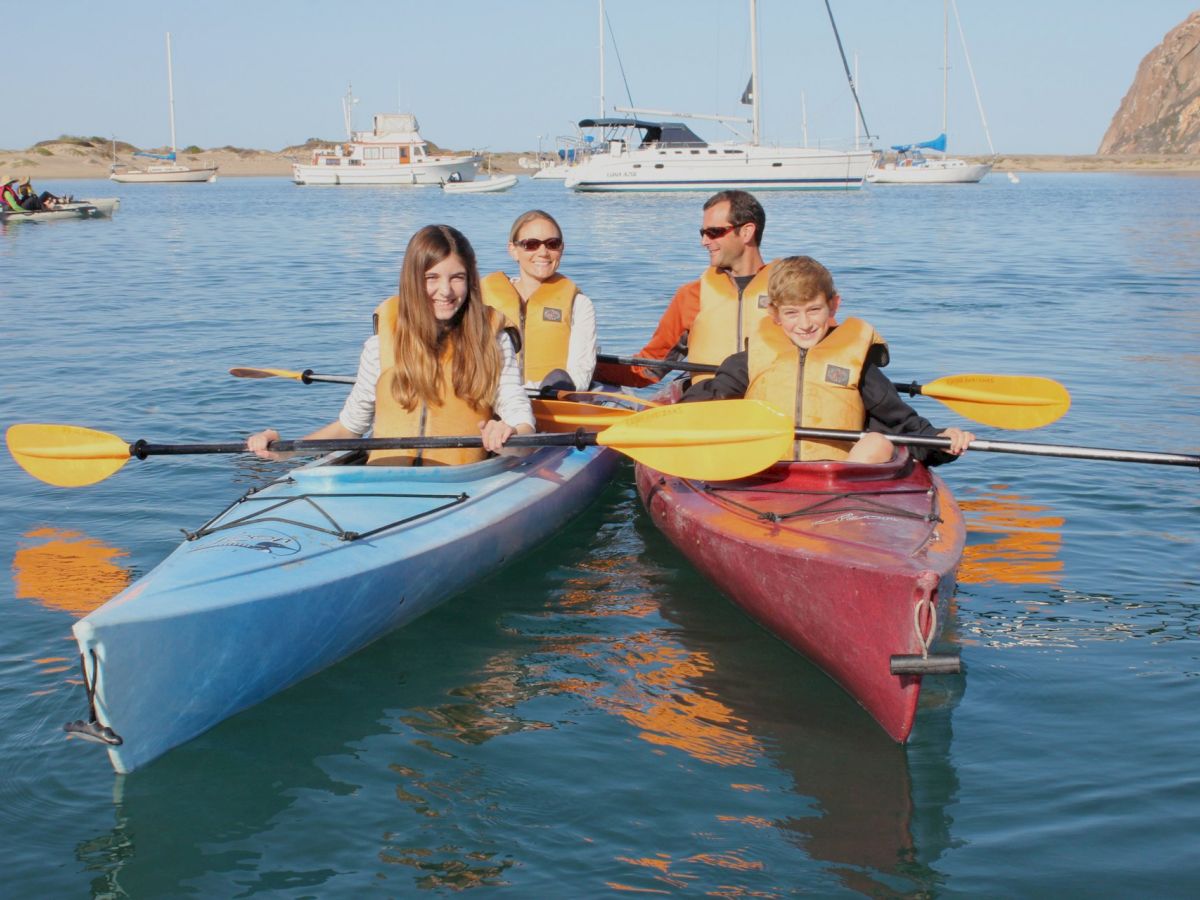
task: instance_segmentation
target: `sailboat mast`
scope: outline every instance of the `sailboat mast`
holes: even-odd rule
[[[170,32],[166,32],[166,39],[167,68],[168,78],[169,114],[172,159],[175,159],[176,149],[175,112],[174,106],[173,85],[171,39]]]
[[[947,122],[948,118],[948,79],[949,63],[948,50],[949,0],[943,0],[944,12],[943,68],[943,101],[942,134],[948,136]],[[948,142],[945,152],[948,152]]]
[[[604,0],[599,0],[599,108],[599,114],[602,119],[606,114],[605,91],[605,43],[604,39],[605,25]]]
[[[952,4],[958,32],[976,100],[981,121],[991,154],[995,158],[996,154],[986,119],[982,102],[970,58],[961,22],[956,0],[949,0]]]
[[[752,106],[752,143],[757,146],[760,142],[761,114],[760,82],[758,68],[757,49],[757,33],[756,0],[749,0],[750,18],[751,68],[752,90],[751,94]]]

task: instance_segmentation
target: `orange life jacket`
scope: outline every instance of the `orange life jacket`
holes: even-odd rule
[[[504,314],[510,322],[517,324],[521,339],[518,361],[522,382],[540,382],[552,369],[567,369],[573,305],[578,288],[569,278],[556,274],[540,286],[524,304],[519,293],[506,274],[498,271],[481,280],[483,302]]]
[[[692,362],[718,366],[727,357],[746,348],[746,341],[758,326],[759,321],[768,314],[768,298],[767,287],[772,265],[768,262],[754,277],[739,297],[736,284],[727,272],[709,266],[700,278],[700,307],[689,331],[687,359]],[[712,374],[695,374],[692,381],[700,381],[712,378]]]
[[[439,360],[442,387],[439,401],[430,405],[420,400],[412,410],[407,410],[396,401],[391,391],[399,297],[393,295],[378,306],[375,313],[376,328],[379,339],[381,373],[376,385],[374,436],[441,436],[474,435],[479,432],[478,422],[492,418],[493,410],[490,404],[482,408],[477,408],[455,395],[453,385],[454,358],[452,348],[448,343]],[[484,460],[488,454],[482,448],[379,450],[370,452],[368,460],[369,465],[459,465]],[[503,317],[489,310],[488,317],[493,333],[497,333],[504,323]]]
[[[866,423],[866,413],[860,391],[861,375],[870,348],[875,344],[887,345],[868,323],[852,317],[832,330],[815,346],[805,352],[794,345],[780,326],[768,317],[762,320],[750,339],[748,358],[749,385],[745,398],[762,400],[788,417],[794,426],[860,431]],[[793,442],[793,459],[846,459],[853,442],[806,440]]]

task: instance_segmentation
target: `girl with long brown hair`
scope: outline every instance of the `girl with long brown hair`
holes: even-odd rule
[[[429,225],[419,230],[408,243],[401,269],[398,294],[383,302],[376,310],[376,333],[365,342],[356,381],[337,419],[307,436],[314,439],[360,437],[373,427],[377,437],[458,435],[477,430],[482,434],[484,450],[374,451],[368,461],[373,464],[459,464],[480,460],[489,452],[497,452],[513,433],[533,433],[535,418],[521,382],[514,343],[503,316],[483,304],[475,253],[464,235],[448,225]],[[249,437],[247,447],[263,458],[280,458],[266,448],[280,433],[268,428]]]

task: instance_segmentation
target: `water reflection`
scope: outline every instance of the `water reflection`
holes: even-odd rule
[[[1048,507],[1033,502],[1003,485],[993,485],[982,491],[963,490],[957,498],[966,518],[969,538],[959,571],[959,580],[961,584],[1059,585],[1063,571],[1063,562],[1060,557],[1064,517]]]
[[[951,693],[924,711],[910,748],[898,747],[830,680],[744,618],[695,575],[659,538],[632,525],[633,496],[623,488],[614,505],[568,531],[554,556],[485,584],[481,609],[460,598],[394,636],[178,748],[142,771],[116,778],[114,825],[75,850],[79,862],[96,873],[93,892],[121,896],[168,896],[196,892],[289,892],[445,890],[545,882],[587,872],[595,891],[739,890],[765,896],[831,888],[887,896],[933,891],[941,879],[933,865],[950,844],[948,808],[958,784],[949,760]]]
[[[123,589],[133,580],[132,569],[120,561],[129,556],[128,552],[105,544],[80,532],[46,527],[26,532],[14,553],[12,567],[15,597],[32,600],[49,608],[65,611],[77,617],[86,615]]]

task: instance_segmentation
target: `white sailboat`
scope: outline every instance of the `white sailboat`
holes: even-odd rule
[[[859,189],[874,158],[870,149],[846,151],[774,146],[762,145],[757,46],[756,0],[749,0],[751,47],[751,79],[743,100],[752,106],[752,118],[747,120],[724,116],[710,116],[618,107],[615,111],[629,114],[631,118],[602,117],[582,120],[578,127],[600,130],[600,138],[589,155],[566,170],[564,186],[580,192],[711,190],[733,189],[772,190]],[[708,144],[683,123],[657,120],[657,116],[742,122],[753,126],[751,139]],[[654,121],[640,116],[656,116]]]
[[[933,140],[919,143],[891,146],[897,157],[891,162],[884,163],[881,157],[867,176],[868,182],[882,184],[926,184],[977,183],[991,171],[994,162],[970,163],[965,160],[946,156],[947,146],[948,73],[949,69],[949,10],[952,2],[963,49],[988,143],[994,161],[995,154],[962,30],[955,0],[944,0],[943,81],[943,103],[942,132]],[[941,155],[934,157],[926,156],[922,150],[931,150]]]
[[[172,182],[211,183],[217,179],[217,166],[191,167],[177,163],[177,156],[173,88],[171,37],[169,31],[166,35],[166,43],[171,150],[169,154],[154,154],[137,150],[133,155],[161,160],[168,164],[152,164],[142,168],[129,167],[114,162],[110,176],[111,180],[122,183],[157,183]]]

